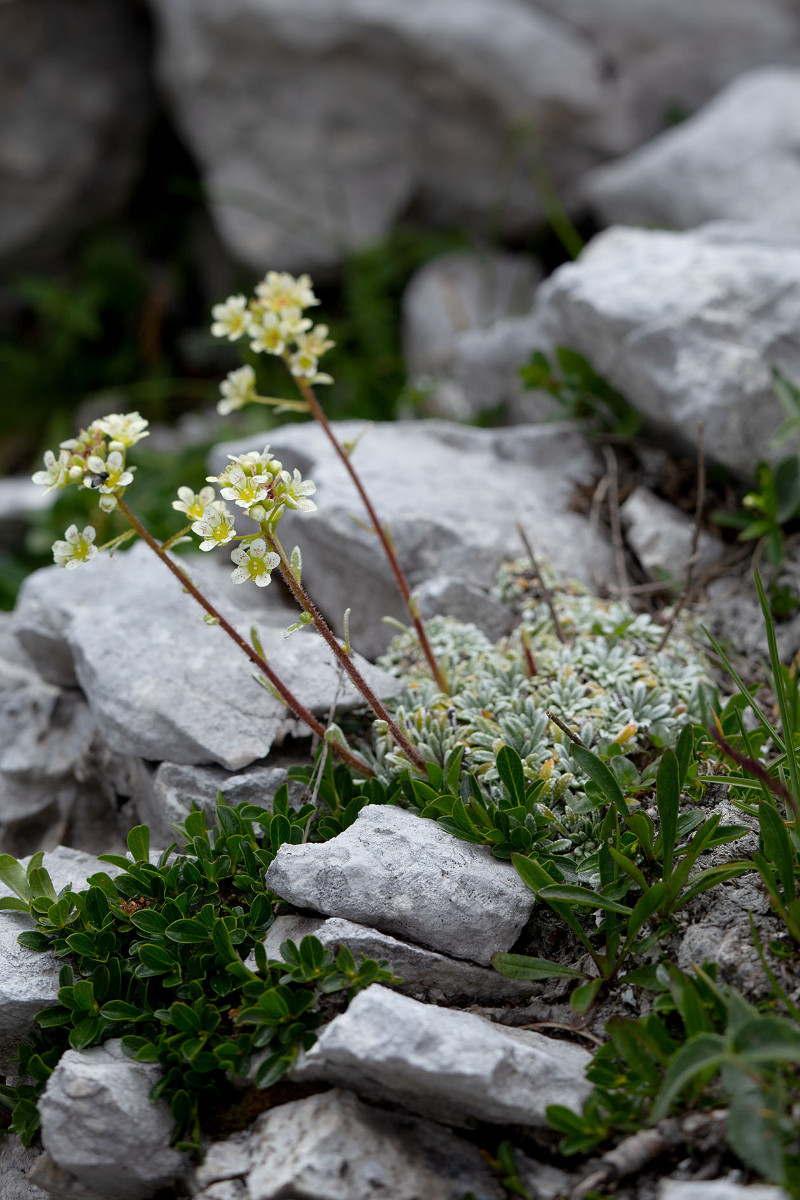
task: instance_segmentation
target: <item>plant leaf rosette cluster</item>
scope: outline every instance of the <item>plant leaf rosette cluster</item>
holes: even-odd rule
[[[183,849],[169,848],[151,862],[148,829],[139,825],[128,834],[129,856],[101,855],[118,873],[96,872],[79,891],[70,885],[57,893],[38,853],[25,868],[9,855],[0,856],[0,878],[16,895],[0,899],[0,909],[30,913],[36,928],[19,936],[22,946],[63,958],[56,1004],[37,1013],[33,1033],[19,1051],[18,1084],[0,1086],[0,1102],[11,1110],[11,1127],[29,1145],[39,1125],[36,1102],[63,1051],[80,1050],[118,1036],[126,1053],[136,1061],[160,1063],[163,1072],[150,1095],[167,1100],[175,1121],[174,1140],[182,1148],[200,1148],[202,1115],[226,1098],[233,1105],[242,1091],[226,1084],[251,1074],[256,1088],[268,1088],[289,1071],[301,1049],[310,1047],[325,1016],[323,997],[338,995],[345,1000],[373,982],[395,982],[385,962],[363,959],[358,966],[345,946],[335,955],[313,937],[281,944],[281,959],[267,959],[262,939],[273,920],[272,897],[265,885],[265,872],[281,844],[302,842],[314,806],[291,810],[286,785],[276,793],[271,811],[253,805],[216,805],[217,828],[208,830],[204,812],[194,810],[179,828]]]

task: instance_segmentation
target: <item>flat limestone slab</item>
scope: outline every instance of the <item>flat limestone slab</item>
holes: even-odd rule
[[[423,819],[393,805],[371,805],[363,809],[352,826],[326,844],[282,845],[266,876],[267,886],[291,904],[377,928],[456,957],[488,965],[494,952],[510,950],[533,911],[535,898],[509,863],[493,858],[489,849],[456,839],[431,820]]]

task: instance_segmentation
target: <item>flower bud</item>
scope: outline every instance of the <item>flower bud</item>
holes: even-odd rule
[[[263,505],[259,504],[253,504],[248,510],[248,515],[255,521],[260,523],[267,519],[267,512]]]

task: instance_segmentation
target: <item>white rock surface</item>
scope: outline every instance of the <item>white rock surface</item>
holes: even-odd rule
[[[307,0],[301,12],[291,0],[150,0],[160,32],[160,79],[174,115],[200,163],[221,234],[235,255],[261,272],[267,267],[314,271],[339,261],[344,249],[379,241],[413,202],[415,214],[438,223],[484,227],[499,216],[506,231],[526,228],[541,209],[529,161],[534,148],[543,145],[548,165],[561,185],[598,158],[573,133],[596,113],[602,94],[600,59],[585,40],[523,0],[416,0],[412,5],[373,0]]]
[[[781,1188],[768,1185],[755,1185],[749,1186],[726,1180],[704,1181],[683,1181],[665,1180],[660,1185],[658,1200],[789,1200],[788,1194]]]
[[[494,642],[509,632],[516,619],[511,611],[482,588],[477,587],[466,580],[443,576],[438,576],[414,589],[414,596],[421,616],[425,619],[438,615],[454,617],[463,622],[474,624]]]
[[[580,1047],[531,1032],[498,1026],[474,1014],[427,1005],[374,984],[355,997],[347,1011],[322,1028],[314,1046],[300,1058],[292,1076],[301,1081],[316,1079],[351,1088],[365,1096],[400,1104],[412,1111],[447,1123],[463,1124],[471,1118],[491,1123],[545,1127],[545,1108],[554,1102],[579,1110],[590,1088],[583,1075],[592,1057]]]
[[[195,764],[215,762],[234,772],[265,756],[276,737],[296,726],[292,717],[271,694],[254,683],[252,664],[221,630],[204,624],[202,611],[145,545],[139,544],[127,553],[101,557],[70,574],[54,566],[35,572],[23,584],[14,618],[18,636],[46,677],[53,642],[60,643],[59,670],[70,657],[102,737],[112,750],[154,761]],[[201,556],[181,560],[247,640],[251,624],[257,624],[271,665],[312,711],[326,714],[337,691],[344,711],[362,700],[349,685],[340,685],[337,670],[320,638],[310,631],[285,640],[282,634],[295,615],[273,584],[266,600],[260,590],[232,587],[227,569]],[[397,691],[398,681],[361,662],[374,688],[385,696]]]
[[[793,241],[780,229],[722,221],[685,234],[616,227],[597,237],[576,262],[560,267],[538,291],[536,312],[547,345],[565,345],[579,352],[646,417],[650,430],[682,448],[694,444],[698,417],[705,422],[705,442],[709,455],[738,474],[750,476],[760,458],[775,455],[768,442],[782,420],[782,411],[770,388],[770,368],[775,365],[791,378],[800,378],[800,236]]]
[[[616,136],[620,151],[661,131],[671,120],[696,110],[724,86],[748,69],[771,64],[800,62],[800,22],[794,0],[676,0],[660,5],[650,0],[537,0],[537,7],[551,13],[590,44],[601,59],[608,84],[598,122]]]
[[[266,885],[291,904],[368,925],[457,957],[488,965],[494,952],[510,950],[530,916],[536,900],[509,863],[493,858],[488,848],[457,840],[431,820],[424,820],[394,805],[368,805],[346,831],[322,844],[282,845],[267,872]]]
[[[304,936],[313,935],[327,948],[335,951],[341,945],[348,946],[358,962],[360,957],[387,960],[392,973],[403,980],[397,989],[418,999],[452,1003],[472,1002],[488,1005],[529,997],[536,985],[507,978],[494,971],[473,965],[398,939],[372,928],[340,918],[314,918],[294,914],[278,916],[268,932],[264,945],[269,958],[280,959],[280,945],[289,938],[298,944]],[[253,958],[247,965],[255,966]]]
[[[52,955],[27,949],[19,945],[17,939],[19,934],[34,927],[32,920],[26,913],[8,911],[0,913],[0,1060],[5,1061],[13,1054],[18,1043],[29,1032],[34,1015],[42,1009],[57,1002],[58,978],[61,962]],[[91,856],[63,845],[44,855],[43,865],[49,872],[57,892],[71,883],[76,888],[84,887],[87,876],[101,870],[113,875],[117,873],[115,868]],[[0,896],[14,895],[5,884],[0,883]],[[27,866],[29,859],[21,859],[23,866]]]
[[[24,1147],[18,1137],[12,1134],[0,1135],[0,1196],[5,1200],[47,1200],[47,1194],[27,1179],[27,1175],[40,1156],[40,1150]]]
[[[124,1055],[117,1040],[83,1051],[67,1051],[58,1062],[39,1101],[43,1144],[53,1162],[80,1185],[118,1200],[144,1200],[182,1174],[186,1167],[183,1156],[169,1146],[174,1121],[165,1102],[151,1103],[148,1093],[160,1074],[159,1065],[134,1062]]]
[[[592,170],[584,180],[583,189],[589,203],[605,224],[652,225],[688,229],[716,219],[752,220],[800,231],[800,208],[796,199],[800,186],[800,70],[767,68],[741,76],[696,115],[618,161]]]
[[[151,107],[144,31],[132,6],[113,0],[29,0],[0,5],[0,75],[4,82],[0,98],[0,255],[5,259],[31,249],[40,254],[44,248],[61,248],[68,237],[93,225],[119,207],[127,195],[139,164]]]
[[[468,428],[438,421],[375,424],[371,429],[356,421],[336,424],[339,438],[350,441],[363,433],[353,460],[381,520],[389,524],[405,574],[413,587],[440,576],[459,579],[484,589],[491,586],[499,563],[522,553],[516,521],[526,528],[535,550],[568,576],[591,582],[594,569],[611,578],[612,568],[608,543],[592,536],[587,518],[568,510],[576,486],[602,471],[594,452],[574,426],[563,424],[492,429]],[[384,650],[393,632],[382,620],[384,614],[408,621],[394,579],[373,535],[361,525],[365,515],[353,485],[317,424],[290,424],[263,435],[287,466],[297,466],[317,483],[319,512],[301,522],[289,513],[283,521],[283,544],[300,543],[303,550],[303,578],[310,592],[336,628],[346,608],[352,607],[351,630],[354,647],[370,659]],[[215,447],[210,460],[213,469],[226,463],[226,454],[238,454],[260,443],[256,437]]]
[[[271,1109],[243,1133],[211,1147],[202,1165],[196,1170],[191,1194],[198,1200],[212,1200],[246,1194],[248,1200],[351,1200],[459,1200],[469,1191],[484,1200],[498,1200],[500,1192],[477,1149],[440,1126],[368,1106],[350,1092],[335,1089]],[[238,1183],[243,1191],[234,1191],[229,1185]],[[219,1191],[220,1184],[228,1186],[229,1191]]]
[[[694,535],[694,521],[681,511],[642,486],[636,488],[621,506],[620,513],[628,544],[649,573],[664,572],[673,580],[681,584],[685,578]],[[701,530],[698,546],[698,558],[694,568],[694,579],[698,578],[704,570],[719,560],[724,552],[721,542]]]
[[[459,251],[430,260],[411,277],[403,296],[403,349],[407,369],[412,375],[437,374],[451,366],[458,336],[469,330],[489,327],[506,317],[520,316],[530,311],[536,286],[541,280],[541,270],[533,259],[520,255]]]

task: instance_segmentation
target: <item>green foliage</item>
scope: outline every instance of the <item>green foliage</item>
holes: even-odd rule
[[[694,1108],[727,1107],[727,1136],[730,1149],[747,1165],[772,1182],[786,1186],[794,1197],[800,1195],[800,1158],[795,1110],[800,1098],[800,1026],[795,1021],[753,1008],[735,989],[716,982],[713,969],[697,970],[692,978],[672,965],[657,968],[650,988],[656,995],[653,1013],[637,1020],[614,1018],[605,1025],[609,1039],[595,1055],[586,1076],[594,1086],[580,1114],[555,1104],[546,1110],[550,1125],[564,1135],[561,1145],[562,1154],[589,1153],[614,1138],[631,1133],[674,1112]]]
[[[713,514],[718,524],[739,529],[739,541],[763,540],[766,559],[774,568],[776,578],[785,557],[786,530],[800,519],[800,454],[796,452],[773,463],[761,461],[756,468],[756,488],[746,494],[743,501],[743,511],[731,513],[721,509]],[[772,371],[772,388],[785,413],[785,419],[771,440],[772,446],[777,446],[800,433],[800,388],[773,366]],[[773,578],[770,588],[771,607],[776,616],[788,616],[800,605],[800,598],[785,587],[779,587]]]
[[[313,937],[282,943],[280,960],[267,960],[262,939],[273,920],[272,898],[264,883],[265,872],[281,844],[301,842],[314,807],[290,811],[285,785],[276,795],[271,811],[244,803],[232,808],[219,798],[216,829],[208,829],[204,812],[194,810],[179,828],[183,850],[168,849],[151,864],[148,828],[139,825],[128,834],[129,857],[111,854],[99,856],[121,873],[95,873],[81,892],[67,887],[57,894],[38,854],[25,870],[9,855],[0,856],[0,879],[17,894],[0,907],[30,912],[36,928],[19,935],[22,946],[63,958],[57,1004],[37,1013],[35,1033],[19,1050],[19,1085],[0,1087],[0,1101],[12,1111],[11,1127],[29,1144],[39,1126],[35,1102],[65,1048],[82,1049],[116,1036],[131,1059],[160,1063],[163,1072],[151,1095],[168,1100],[175,1122],[174,1141],[183,1148],[198,1148],[203,1105],[215,1099],[222,1081],[244,1075],[254,1060],[254,1086],[268,1088],[290,1069],[300,1049],[309,1047],[322,1020],[319,998],[337,992],[349,997],[374,981],[393,982],[383,962],[363,959],[359,966],[346,946],[334,954]],[[255,956],[255,970],[244,964],[251,951]]]
[[[541,350],[534,353],[529,364],[519,370],[521,378],[526,389],[547,391],[557,402],[561,410],[560,416],[575,420],[593,437],[600,438],[610,434],[627,438],[635,437],[641,428],[642,418],[623,396],[610,386],[604,378],[597,373],[583,356],[567,347],[559,346],[556,350],[556,367]]]

